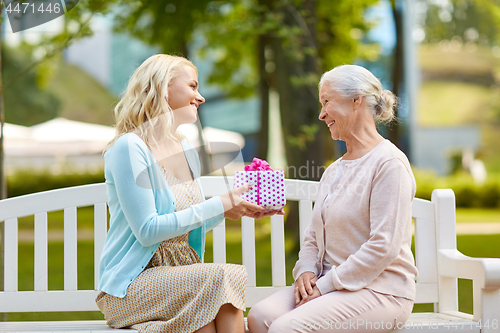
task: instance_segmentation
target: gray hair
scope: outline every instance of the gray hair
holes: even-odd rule
[[[345,98],[353,99],[357,97],[364,96],[368,107],[374,116],[375,121],[388,122],[394,119],[396,110],[398,105],[398,99],[391,91],[382,89],[381,81],[373,75],[370,71],[360,66],[354,65],[342,65],[324,73],[321,78],[319,84],[319,90],[326,81],[331,88]]]

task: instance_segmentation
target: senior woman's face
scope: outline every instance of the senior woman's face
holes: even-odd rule
[[[198,82],[196,72],[191,66],[185,65],[180,70],[179,74],[172,80],[168,88],[168,102],[173,111],[175,123],[178,125],[186,123],[194,123],[197,119],[197,110],[200,104],[204,103],[205,100],[198,91]]]
[[[324,83],[320,89],[319,96],[321,105],[322,105],[319,117],[320,120],[325,122],[330,131],[332,139],[337,140],[345,140],[352,131],[354,123],[353,100],[345,98],[333,90],[328,83]]]

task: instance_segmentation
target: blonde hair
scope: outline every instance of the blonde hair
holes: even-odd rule
[[[114,111],[116,120],[116,134],[112,141],[109,142],[104,151],[105,152],[124,134],[136,131],[150,148],[167,138],[172,138],[181,139],[183,136],[179,133],[171,134],[173,119],[172,109],[168,104],[168,87],[172,81],[179,73],[183,65],[191,66],[198,75],[197,70],[193,63],[186,58],[162,54],[158,54],[152,56],[147,59],[138,67],[129,80],[128,85]],[[160,130],[161,139],[157,142],[156,137]]]
[[[325,82],[329,82],[330,88],[346,98],[354,98],[364,96],[367,104],[375,120],[375,121],[390,122],[395,118],[395,112],[398,106],[398,99],[391,91],[382,89],[381,81],[373,75],[370,71],[360,66],[354,65],[341,65],[323,74],[319,83],[319,90]]]

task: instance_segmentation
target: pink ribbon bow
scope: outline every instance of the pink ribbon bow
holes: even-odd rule
[[[245,166],[245,171],[265,171],[269,170],[272,171],[267,161],[256,158],[253,158],[252,164]]]

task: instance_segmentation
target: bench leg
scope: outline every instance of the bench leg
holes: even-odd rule
[[[500,332],[500,289],[482,289],[482,303],[481,326],[481,333],[496,333]]]

